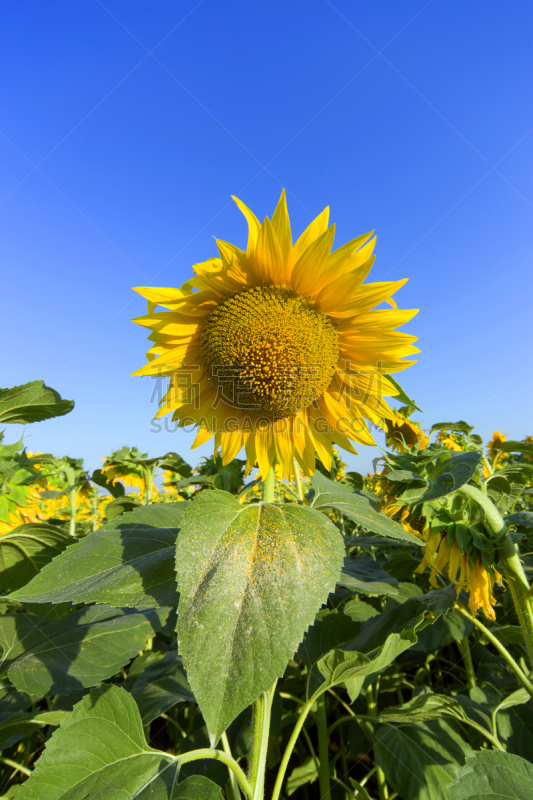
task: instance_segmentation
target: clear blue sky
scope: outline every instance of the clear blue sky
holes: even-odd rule
[[[128,376],[145,361],[146,334],[129,320],[145,312],[145,303],[130,288],[136,285],[179,285],[190,276],[190,265],[216,255],[213,235],[244,246],[247,226],[229,196],[237,194],[261,217],[272,212],[283,185],[296,232],[329,203],[339,244],[375,227],[379,239],[373,280],[410,278],[396,297],[401,307],[422,309],[405,330],[420,337],[419,363],[398,377],[424,411],[423,424],[464,418],[486,437],[497,427],[515,439],[533,433],[531,318],[532,283],[533,138],[532,63],[533,6],[528,2],[437,0],[361,2],[317,0],[255,2],[94,0],[33,2],[24,0],[4,6],[2,25],[0,228],[2,275],[0,387],[41,378],[77,404],[70,416],[26,428],[29,448],[82,457],[92,469],[110,449],[131,443],[155,456],[174,449],[189,459],[190,435],[150,432],[152,381]],[[377,452],[369,448],[350,464],[365,470]]]

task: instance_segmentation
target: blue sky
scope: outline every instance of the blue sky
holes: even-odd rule
[[[152,4],[119,0],[20,2],[4,9],[0,53],[4,78],[0,92],[0,231],[2,275],[0,386],[8,386],[40,378],[77,403],[70,416],[26,428],[29,448],[84,458],[90,469],[111,449],[131,443],[155,456],[174,449],[190,460],[191,435],[151,432],[153,381],[128,376],[145,361],[146,333],[129,320],[145,312],[145,302],[130,289],[137,285],[179,285],[190,276],[190,265],[216,255],[214,236],[245,246],[247,226],[229,196],[237,194],[261,217],[271,213],[284,186],[295,233],[329,204],[339,244],[371,229],[377,229],[377,257],[371,280],[410,278],[396,298],[400,307],[422,309],[405,330],[419,336],[419,363],[398,377],[424,412],[423,425],[463,418],[486,438],[497,428],[517,439],[533,433],[531,328],[533,168],[532,52],[533,6],[525,2],[463,2],[458,0],[354,2],[346,0],[272,0],[268,3],[158,0]],[[366,471],[377,452],[363,447],[359,458],[349,458],[351,467]]]

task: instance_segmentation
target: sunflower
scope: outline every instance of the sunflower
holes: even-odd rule
[[[500,458],[503,454],[501,448],[507,437],[507,434],[501,434],[499,430],[494,431],[492,438],[487,445],[487,453],[488,457],[492,460],[496,457]]]
[[[16,486],[16,493],[10,492],[2,495],[3,500],[2,507],[0,511],[0,536],[25,523],[35,523],[39,522],[39,509],[38,502],[40,498],[39,491],[32,486]]]
[[[294,475],[295,459],[307,475],[315,471],[315,450],[328,471],[331,467],[333,442],[356,455],[352,442],[375,445],[367,423],[381,424],[394,416],[383,396],[396,396],[399,390],[385,376],[413,364],[403,358],[416,352],[415,337],[394,330],[417,314],[415,310],[398,310],[391,297],[406,281],[364,283],[372,267],[375,239],[367,233],[332,251],[336,227],[328,225],[329,209],[325,209],[293,244],[284,191],[271,219],[265,218],[263,225],[239,199],[233,198],[248,221],[249,233],[246,251],[217,239],[219,256],[193,266],[194,276],[179,288],[135,288],[148,302],[148,314],[133,321],[151,330],[149,338],[154,344],[147,353],[148,363],[133,374],[170,377],[170,384],[157,416],[170,413],[178,425],[198,428],[193,448],[214,437],[215,452],[221,451],[224,465],[230,462],[244,446],[247,458],[246,474],[257,463],[264,479],[277,457],[288,478]],[[386,301],[393,309],[375,308]]]
[[[421,450],[427,446],[429,439],[417,423],[404,416],[398,411],[394,410],[391,417],[384,419],[387,446],[400,452],[404,452],[411,449],[417,445]]]
[[[493,592],[493,588],[496,581],[501,582],[501,575],[492,567],[488,570],[483,563],[482,556],[474,551],[474,556],[465,554],[455,540],[450,546],[447,533],[433,533],[428,526],[422,533],[422,537],[426,542],[423,558],[419,566],[415,569],[415,573],[423,573],[428,566],[431,570],[429,579],[431,584],[436,588],[440,588],[436,578],[438,574],[446,574],[451,582],[457,587],[458,591],[463,589],[469,592],[469,606],[471,613],[475,616],[480,607],[487,618],[496,621],[496,615],[494,609],[496,602]]]
[[[437,435],[437,441],[444,446],[449,450],[454,451],[462,451],[463,449],[460,443],[459,439],[455,433],[445,430],[441,430]]]

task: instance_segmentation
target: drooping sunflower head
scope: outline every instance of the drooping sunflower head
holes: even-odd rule
[[[495,458],[498,454],[501,454],[501,447],[507,438],[507,434],[501,434],[499,430],[494,431],[492,438],[487,445],[487,454],[491,460]]]
[[[352,442],[375,444],[366,423],[380,424],[394,417],[384,397],[399,393],[386,376],[411,365],[404,357],[419,351],[413,347],[414,337],[394,330],[412,318],[417,311],[398,311],[391,297],[406,281],[364,284],[373,263],[374,238],[367,233],[332,252],[335,228],[328,225],[329,209],[322,212],[293,244],[284,191],[271,220],[267,217],[262,224],[242,202],[234,198],[248,221],[249,233],[246,251],[218,240],[219,257],[193,266],[194,276],[179,288],[136,288],[148,300],[149,314],[134,321],[151,329],[148,363],[134,374],[166,376],[171,380],[157,416],[170,412],[179,425],[199,428],[194,447],[214,436],[216,451],[220,450],[225,465],[245,447],[248,471],[257,463],[264,478],[277,456],[287,478],[293,476],[295,458],[306,474],[314,473],[316,452],[328,471],[331,467],[333,442],[355,454]],[[376,308],[387,302],[392,309]]]
[[[416,446],[422,449],[427,446],[429,439],[416,422],[410,420],[397,411],[393,411],[391,417],[385,419],[385,424],[386,440],[387,446],[398,452],[405,452]]]
[[[455,433],[447,430],[443,430],[438,432],[437,437],[437,441],[448,449],[452,451],[462,451],[463,449],[462,443],[460,437]]]

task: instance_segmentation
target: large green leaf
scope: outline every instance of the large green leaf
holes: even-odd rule
[[[411,700],[399,706],[386,709],[379,714],[379,722],[397,723],[412,723],[425,722],[447,716],[462,720],[466,719],[466,713],[458,701],[448,695],[428,693],[417,696]]]
[[[178,785],[176,759],[164,752],[152,749],[146,744],[140,715],[132,696],[122,689],[111,685],[107,685],[93,691],[77,704],[49,741],[33,772],[18,794],[18,800],[90,800],[88,798],[154,800],[221,800],[220,789],[205,778],[195,776]]]
[[[447,788],[463,764],[465,757],[473,753],[471,748],[455,729],[454,725],[443,720],[436,720],[423,724],[378,728],[374,749],[376,760],[384,771],[388,782],[401,797],[410,800],[448,800]]]
[[[398,581],[394,578],[376,561],[365,554],[354,559],[346,556],[344,564],[338,583],[356,593],[370,595],[392,595],[398,593],[397,587]]]
[[[90,480],[99,486],[106,489],[114,498],[125,495],[125,491],[123,485],[120,483],[113,483],[112,479],[108,479],[105,473],[100,469],[93,471]]]
[[[518,453],[533,455],[533,443],[527,443],[516,441],[501,442],[500,449],[504,452],[520,452]]]
[[[27,586],[10,596],[18,601],[39,603],[84,602],[108,603],[120,607],[137,607],[145,605],[172,606],[178,601],[174,567],[175,545],[181,519],[187,506],[185,502],[151,505],[136,509],[114,523],[116,530],[105,528],[88,535],[52,561]]]
[[[189,681],[212,735],[219,736],[234,718],[281,675],[318,610],[335,586],[343,563],[344,547],[338,528],[325,516],[305,506],[265,504],[240,505],[229,493],[215,490],[199,494],[185,514],[177,546],[177,571],[181,595],[178,622],[178,639]]]
[[[386,516],[379,508],[377,495],[374,500],[366,494],[358,491],[347,485],[337,482],[331,481],[317,471],[311,480],[315,495],[312,501],[312,507],[318,510],[332,508],[340,512],[350,519],[371,532],[395,539],[423,545],[420,539],[406,531],[399,523]]]
[[[530,759],[533,751],[533,699],[526,702],[509,706],[497,712],[497,724],[498,736],[508,752]]]
[[[358,626],[349,615],[334,610],[322,611],[307,632],[298,650],[298,656],[310,667],[331,650],[340,647],[354,637],[358,630]]]
[[[413,646],[417,641],[418,632],[429,624],[427,611],[432,611],[432,617],[438,619],[441,614],[445,613],[454,601],[455,591],[452,586],[453,592],[437,591],[421,597],[411,599],[361,623],[358,631],[355,637],[343,645],[342,649],[333,650],[314,665],[309,673],[307,691],[308,697],[330,686],[345,683],[352,701],[357,697],[366,677],[385,668],[403,652]]]
[[[456,422],[442,422],[434,424],[431,428],[431,434],[435,431],[447,430],[462,433],[469,435],[474,428],[474,426],[471,426],[463,420]]]
[[[161,626],[168,613],[168,609],[153,609],[138,613],[104,606],[92,606],[75,612],[60,620],[49,620],[27,613],[0,617],[0,642],[3,652],[1,670],[6,670],[9,678],[20,691],[40,696],[50,693],[67,694],[78,689],[93,686],[115,674],[118,670],[146,646],[147,641]]]
[[[0,537],[0,591],[12,591],[23,586],[37,574],[40,570],[69,545],[74,544],[77,540],[64,530],[48,523],[26,523],[12,530]]]
[[[49,725],[58,726],[63,719],[67,716],[67,712],[61,711],[50,711],[46,712],[39,712],[2,715],[0,722],[0,748],[4,749],[10,746],[26,736]]]
[[[42,380],[38,380],[22,385],[5,389],[0,389],[0,423],[11,423],[26,424],[64,415],[70,412],[74,406],[74,401],[63,400],[55,390],[46,386]]]
[[[195,700],[187,680],[182,664],[182,660],[175,650],[171,650],[162,658],[149,665],[137,679],[132,689],[132,694],[136,701],[143,721],[143,725],[147,725],[154,719],[180,702],[187,702]]]
[[[518,756],[499,751],[482,750],[468,757],[463,768],[459,770],[455,779],[449,786],[449,800],[530,800],[533,796],[533,764]]]
[[[481,461],[481,454],[477,452],[457,452],[453,453],[446,453],[444,458],[440,458],[432,468],[428,468],[428,487],[414,487],[407,490],[401,496],[402,500],[412,504],[417,504],[431,501],[449,494],[468,482],[476,473]]]

